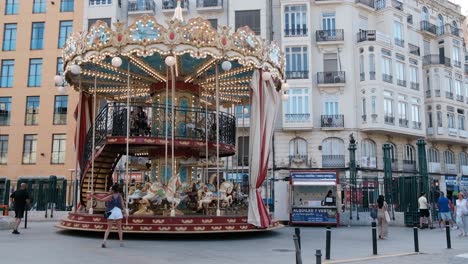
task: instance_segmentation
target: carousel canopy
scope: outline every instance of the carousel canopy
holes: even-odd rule
[[[221,103],[234,104],[245,103],[249,99],[251,77],[254,70],[259,69],[270,72],[274,80],[281,81],[284,76],[284,58],[279,46],[259,39],[251,29],[243,27],[232,33],[226,25],[218,30],[213,28],[210,22],[199,17],[191,19],[185,23],[176,19],[167,21],[167,27],[162,25],[153,17],[145,16],[136,19],[134,23],[127,27],[122,23],[115,23],[115,30],[109,28],[105,22],[98,21],[86,32],[73,34],[69,37],[63,50],[64,66],[64,73],[66,81],[77,89],[81,86],[84,91],[95,92],[100,96],[117,101],[127,98],[127,86],[132,97],[147,101],[154,89],[164,87],[172,75],[165,61],[168,56],[175,57],[174,75],[179,87],[185,85],[197,88],[199,97],[208,101],[215,101],[215,66],[222,68],[219,72],[219,98]],[[82,71],[76,70],[78,64]]]

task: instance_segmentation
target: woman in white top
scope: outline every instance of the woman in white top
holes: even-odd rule
[[[468,200],[464,199],[464,195],[461,191],[458,195],[458,199],[456,200],[455,213],[456,218],[456,222],[460,231],[461,231],[460,236],[467,236],[468,232],[468,208],[467,201]]]

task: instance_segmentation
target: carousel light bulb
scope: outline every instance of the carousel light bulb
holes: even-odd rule
[[[226,61],[222,62],[221,66],[224,71],[229,71],[232,67],[232,63],[229,61]]]
[[[80,66],[75,64],[76,65],[71,66],[71,73],[75,75],[79,75],[81,72],[81,68]]]
[[[266,71],[265,70],[262,74],[262,79],[265,81],[269,81],[271,78],[271,73]]]
[[[111,59],[113,60],[111,61],[113,66],[116,67],[120,67],[122,64],[122,59],[119,57],[117,56]]]
[[[283,82],[282,86],[282,90],[285,92],[289,90],[289,84],[285,82]]]
[[[286,93],[282,94],[282,100],[284,101],[288,101],[289,97],[290,96]]]
[[[61,75],[57,75],[55,76],[54,77],[54,82],[56,86],[61,85],[62,85],[63,81],[63,77]]]
[[[66,94],[67,88],[61,85],[57,87],[57,90],[58,94],[62,95]]]
[[[167,56],[165,60],[165,64],[170,67],[174,66],[176,64],[176,60],[174,56]]]

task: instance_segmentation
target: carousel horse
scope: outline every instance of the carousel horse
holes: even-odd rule
[[[146,195],[142,197],[141,203],[145,203],[148,207],[155,199],[158,203],[162,202],[165,198],[170,205],[171,203],[171,216],[174,216],[175,210],[181,201],[177,194],[177,188],[181,185],[180,174],[173,174],[169,180],[167,186],[164,186],[162,183],[158,182],[153,183],[148,189]]]
[[[226,206],[230,206],[233,200],[232,193],[233,193],[234,185],[232,182],[226,181],[222,183],[221,184],[219,190],[216,192],[212,192],[208,186],[204,186],[203,189],[198,192],[198,209],[202,209],[204,205],[209,205],[211,202],[219,200],[222,202],[226,203]]]

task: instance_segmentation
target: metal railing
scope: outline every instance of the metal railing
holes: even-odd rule
[[[310,113],[291,114],[286,113],[285,116],[285,123],[307,123],[311,121],[310,118]]]
[[[165,10],[175,9],[177,6],[177,0],[162,0],[162,9]],[[189,5],[189,1],[187,0],[181,0],[181,7],[187,9],[188,9]]]
[[[322,155],[322,167],[325,168],[341,168],[345,167],[345,156],[343,155]]]
[[[358,4],[362,4],[371,8],[374,8],[375,7],[375,3],[374,0],[356,0],[356,2],[354,3]]]
[[[393,83],[393,76],[388,74],[382,74],[382,79],[384,82]]]
[[[420,47],[410,43],[408,43],[409,52],[414,55],[420,56]]]
[[[321,115],[321,127],[324,128],[339,128],[344,127],[344,115]]]
[[[441,91],[436,89],[435,91],[434,89],[435,93],[435,97],[440,97],[441,95]]]
[[[309,71],[307,70],[305,71],[286,71],[286,75],[287,79],[308,79],[309,77]]]
[[[294,163],[307,163],[308,159],[308,155],[306,154],[297,154],[293,155],[289,155],[289,164]]]
[[[438,54],[432,54],[428,55],[425,55],[423,58],[423,66],[432,65],[444,65],[448,67],[451,67],[451,59],[443,56],[441,56]]]
[[[399,86],[406,87],[407,85],[407,84],[406,80],[401,80],[397,79],[397,85]]]
[[[459,94],[456,94],[456,100],[460,102],[464,102],[464,96]]]
[[[408,119],[404,118],[399,118],[399,125],[403,127],[408,127],[408,121],[409,123]]]
[[[426,97],[426,98],[430,98],[431,96],[431,90],[427,90],[425,91]]]
[[[453,92],[446,91],[446,98],[451,99],[455,98],[454,97],[454,96]]]
[[[372,80],[376,80],[376,72],[374,71],[370,71],[369,74],[369,79]]]
[[[223,7],[223,0],[197,0],[196,7],[198,8],[202,8],[219,7]]]
[[[358,43],[366,41],[376,41],[377,37],[376,32],[376,30],[362,30],[357,33],[357,41]]]
[[[384,116],[384,122],[387,124],[394,124],[394,122],[395,118],[392,116]]]
[[[415,82],[410,82],[410,88],[415,90],[419,90],[419,83]]]
[[[152,0],[146,0],[142,1],[129,1],[128,4],[128,10],[129,14],[131,12],[148,11],[152,11],[154,14],[155,10],[155,2]]]
[[[420,22],[421,28],[421,30],[435,35],[437,34],[437,29],[436,25],[433,24],[427,21],[422,21]]]
[[[378,10],[386,8],[386,0],[375,0],[375,9]]]
[[[320,84],[331,84],[344,83],[346,82],[345,73],[344,71],[331,71],[329,72],[317,72],[317,83]]]
[[[288,28],[284,29],[284,32],[286,37],[297,36],[307,36],[308,34],[308,29],[305,25],[301,27],[292,28]],[[298,24],[297,26],[299,26]]]
[[[453,60],[453,65],[456,67],[461,68],[461,61],[455,60]]]
[[[393,7],[398,10],[403,11],[404,11],[403,4],[402,2],[396,0],[392,0],[392,7]]]
[[[317,30],[316,33],[316,40],[317,42],[334,41],[343,41],[344,39],[344,30],[342,29],[335,29],[331,30]]]
[[[413,121],[413,128],[416,129],[421,129],[421,127],[422,123],[418,121]]]
[[[404,40],[399,38],[394,38],[395,45],[402,47],[404,47]]]

